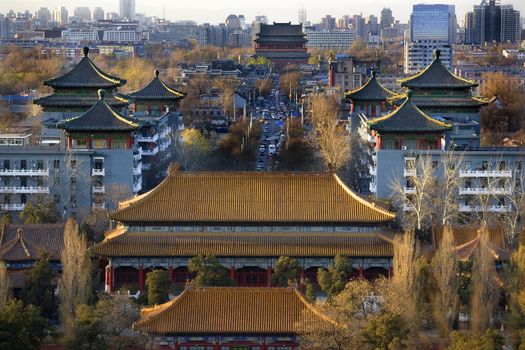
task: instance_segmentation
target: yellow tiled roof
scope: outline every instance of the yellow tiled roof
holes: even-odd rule
[[[169,302],[153,308],[145,309],[141,312],[141,320],[134,325],[134,330],[147,333],[162,334],[295,334],[297,327],[297,323],[306,318],[314,321],[334,323],[330,319],[320,313],[297,291],[289,288],[243,288],[221,287],[201,287],[203,288],[186,289],[181,295]]]
[[[259,232],[255,233],[191,232],[127,232],[123,230],[109,235],[99,244],[94,249],[95,253],[106,256],[183,256],[212,255],[226,257],[241,257],[245,256],[266,257],[292,256],[297,257],[333,257],[340,253],[355,257],[391,257],[393,253],[391,241],[387,236],[380,233],[329,233],[307,232]]]
[[[121,203],[120,209],[109,216],[114,220],[125,222],[265,222],[307,222],[311,223],[328,222],[338,222],[373,223],[390,222],[395,219],[395,214],[376,206],[355,194],[335,175],[306,173],[243,173],[221,172],[185,173],[172,171],[168,177],[152,191],[128,201]]]

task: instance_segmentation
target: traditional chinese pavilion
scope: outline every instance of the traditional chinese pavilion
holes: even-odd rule
[[[49,112],[70,117],[86,111],[97,102],[98,98],[97,91],[102,88],[107,91],[106,103],[114,108],[121,109],[127,105],[127,101],[119,97],[116,93],[117,88],[124,85],[126,81],[122,79],[109,75],[96,66],[89,57],[89,47],[84,47],[83,52],[84,56],[76,66],[69,72],[59,77],[44,81],[44,86],[49,86],[53,88],[53,93],[49,95],[34,101],[34,103],[41,106],[44,112]]]
[[[299,349],[297,334],[304,320],[310,324],[314,322],[321,324],[338,325],[317,310],[296,290],[288,288],[206,288],[187,288],[182,294],[165,304],[142,310],[140,320],[133,326],[134,330],[153,336],[153,344],[156,349],[174,349],[179,350],[202,349],[214,349],[231,350],[236,349],[259,350],[288,350]]]
[[[353,91],[345,92],[345,97],[350,104],[350,113],[362,113],[369,117],[377,117],[386,113],[392,109],[390,104],[388,101],[397,94],[385,88],[377,79],[375,71],[372,71],[372,77],[361,87]]]
[[[10,288],[14,290],[15,294],[24,286],[26,278],[27,271],[33,267],[36,261],[45,256],[50,262],[51,268],[56,271],[61,271],[60,255],[64,245],[64,224],[9,224],[0,228],[0,262],[4,263],[7,270]]]
[[[478,84],[472,81],[456,76],[444,66],[440,59],[440,51],[435,49],[435,57],[433,62],[421,72],[413,76],[400,81],[401,85],[408,90],[412,91],[412,100],[419,108],[430,116],[444,118],[458,127],[447,133],[448,143],[473,147],[479,147],[480,115],[480,108],[488,103],[488,100],[473,96],[473,90]],[[399,99],[397,105],[403,102]]]
[[[264,57],[271,61],[274,65],[275,69],[279,70],[288,65],[295,65],[306,64],[308,60],[308,56],[306,44],[307,40],[303,31],[302,24],[295,25],[290,22],[284,23],[278,23],[274,22],[273,24],[260,24],[260,32],[256,34],[255,45],[255,53],[254,57]]]
[[[415,105],[409,91],[407,97],[401,106],[390,113],[384,116],[369,120],[368,123],[375,139],[375,146],[376,150],[436,150],[443,149],[445,145],[444,136],[445,131],[449,130],[452,126],[446,122],[430,117]]]
[[[179,109],[180,100],[185,96],[185,93],[179,91],[169,86],[159,78],[160,71],[155,69],[153,80],[142,89],[123,96],[131,102],[131,110],[136,113],[145,112],[156,115],[162,114],[168,111],[178,111]]]
[[[239,286],[269,286],[273,267],[280,256],[298,257],[301,267],[301,278],[306,277],[315,283],[317,268],[330,266],[334,256],[340,253],[350,255],[355,269],[353,275],[372,278],[379,274],[386,275],[390,273],[393,254],[389,226],[395,219],[395,214],[356,195],[336,175],[301,173],[185,173],[179,172],[172,166],[166,179],[156,189],[120,204],[120,209],[110,215],[111,219],[118,222],[118,226],[107,233],[105,239],[95,248],[95,252],[109,261],[106,270],[106,289],[111,291],[126,285],[143,290],[147,271],[160,268],[170,271],[173,282],[182,285],[189,279],[188,260],[197,255],[215,255],[223,266],[229,270],[231,279]]]

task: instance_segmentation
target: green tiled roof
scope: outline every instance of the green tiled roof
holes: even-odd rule
[[[159,71],[155,69],[155,77],[147,86],[140,90],[131,93],[126,96],[129,98],[135,100],[177,100],[183,98],[185,94],[174,89],[165,84],[159,77]]]
[[[99,90],[99,100],[87,111],[81,115],[64,121],[58,125],[59,128],[67,131],[132,131],[137,129],[139,125],[134,121],[118,113],[111,108],[104,99],[104,90]]]
[[[455,75],[444,66],[440,59],[440,51],[435,49],[435,57],[432,63],[422,71],[411,77],[400,80],[401,86],[412,89],[415,88],[465,88],[476,87],[478,84],[474,82]]]
[[[89,50],[86,46],[84,49],[84,56],[78,64],[69,72],[59,77],[44,81],[44,85],[55,87],[74,87],[72,88],[79,87],[104,88],[123,86],[127,81],[110,75],[109,75],[98,68],[88,57]]]
[[[375,72],[372,72],[372,77],[368,80],[366,84],[355,90],[345,93],[346,98],[353,100],[372,100],[385,101],[388,99],[394,97],[395,93],[385,88],[377,81]]]
[[[427,115],[418,108],[411,99],[410,94],[401,106],[397,109],[385,116],[374,119],[369,121],[370,129],[380,132],[441,132],[450,129],[451,125],[440,121]]]
[[[95,95],[90,96],[76,95],[72,95],[52,94],[33,101],[34,103],[45,107],[67,107],[71,106],[78,107],[84,107],[88,108],[92,106],[97,102],[99,98]],[[113,107],[122,107],[127,105],[129,103],[127,101],[118,96],[111,95],[104,98],[107,104]]]

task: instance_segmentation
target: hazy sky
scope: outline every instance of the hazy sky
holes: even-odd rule
[[[413,3],[442,3],[455,4],[458,23],[462,22],[465,12],[471,10],[474,4],[479,4],[482,0],[437,0],[433,1],[415,0],[333,0],[329,1],[309,0],[245,0],[241,1],[223,0],[136,0],[136,12],[162,17],[164,7],[166,14],[166,18],[170,20],[194,20],[200,23],[222,23],[229,14],[244,14],[248,22],[251,22],[256,15],[267,15],[270,21],[288,21],[297,22],[298,10],[302,5],[307,11],[307,20],[317,22],[325,15],[329,14],[336,17],[361,13],[366,16],[373,14],[379,17],[380,11],[383,7],[390,7],[395,18],[407,22]],[[56,7],[62,5],[67,7],[71,14],[76,6],[87,6],[91,8],[98,6],[102,7],[106,12],[118,12],[118,0],[0,0],[0,13],[5,13],[12,9],[16,11],[23,11],[27,9],[33,12],[42,7],[46,7],[51,10]],[[525,0],[501,0],[502,4],[513,4],[515,9],[520,10],[522,16],[525,16]]]

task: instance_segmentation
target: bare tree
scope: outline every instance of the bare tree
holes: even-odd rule
[[[443,169],[443,174],[437,182],[437,187],[440,191],[436,191],[436,202],[435,209],[439,216],[442,225],[449,225],[456,222],[460,216],[459,205],[459,189],[461,185],[461,179],[459,175],[463,162],[463,154],[455,151],[442,152],[443,153],[440,159]]]
[[[489,327],[493,326],[493,321],[494,312],[498,298],[498,288],[496,284],[496,273],[493,255],[489,246],[489,231],[487,226],[482,225],[478,232],[479,236],[479,241],[474,256],[472,274],[472,290],[470,316],[472,330],[478,335],[483,334]]]
[[[508,244],[512,247],[517,243],[517,239],[523,227],[523,222],[521,219],[525,209],[525,192],[524,188],[525,182],[525,174],[515,171],[514,170],[513,177],[509,186],[509,190],[505,197],[505,202],[510,206],[510,210],[505,213],[502,218],[505,235]]]
[[[61,256],[62,271],[59,283],[59,313],[61,321],[66,333],[71,332],[76,310],[79,305],[87,304],[91,294],[91,281],[92,267],[90,258],[88,252],[88,243],[86,237],[80,233],[77,223],[72,219],[68,219],[64,233],[64,247]]]
[[[404,178],[397,182],[393,182],[392,187],[394,201],[398,206],[402,214],[402,219],[406,230],[411,230],[415,229],[420,230],[424,229],[430,226],[434,211],[433,205],[436,181],[435,172],[432,162],[431,157],[428,155],[424,157],[420,157],[412,162],[407,163],[406,170],[414,174],[409,177],[407,182]]]
[[[180,164],[183,169],[187,171],[202,169],[206,162],[206,158],[212,152],[212,146],[209,140],[205,137],[202,134],[198,129],[186,129],[179,133],[175,133],[172,135],[175,145],[174,149],[176,161]]]
[[[3,307],[7,302],[10,296],[10,288],[6,265],[4,261],[0,261],[0,309],[4,308]]]
[[[336,172],[346,165],[351,156],[351,145],[349,135],[345,128],[339,123],[337,102],[333,96],[328,96],[317,94],[310,97],[310,103],[311,117],[315,131],[315,141],[320,151],[321,155],[328,170]]]
[[[437,251],[432,260],[433,271],[437,289],[436,289],[433,300],[433,310],[434,320],[441,331],[442,336],[447,337],[452,328],[453,324],[458,312],[459,302],[458,290],[459,286],[459,263],[455,249],[455,242],[453,232],[451,227],[448,225],[443,228],[443,234]]]
[[[118,208],[120,202],[130,198],[132,194],[130,190],[129,186],[121,183],[113,183],[105,186],[105,201],[108,205],[108,209],[111,210]]]

